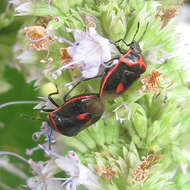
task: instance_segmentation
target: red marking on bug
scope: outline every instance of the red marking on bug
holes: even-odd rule
[[[71,99],[66,102],[65,102],[64,106],[65,105],[78,100],[92,98],[97,98],[97,96],[95,95],[86,95],[77,97]]]
[[[122,56],[119,60],[119,63],[122,63],[120,62],[124,63],[129,66],[139,65],[141,69],[143,67],[144,67],[146,71],[147,66],[144,62],[143,58],[141,54],[138,54],[139,58],[140,59],[136,62],[134,62],[126,61],[125,59],[132,51],[131,47],[127,52],[127,53]]]
[[[53,114],[53,113],[52,111],[49,115],[49,119],[50,119],[53,125],[53,126],[58,133],[59,131],[59,130],[56,125],[56,123],[52,116]]]
[[[84,120],[88,114],[89,113],[82,113],[84,114],[77,115],[76,118],[78,120]]]
[[[55,112],[55,113],[62,109],[64,106],[72,102],[74,102],[78,100],[86,99],[91,98],[97,98],[97,96],[95,95],[83,95],[85,96],[81,96],[73,98],[67,101],[61,106],[54,110],[53,112]]]
[[[126,54],[123,55],[119,60],[117,64],[113,66],[114,67],[110,69],[104,79],[102,83],[102,86],[100,92],[100,97],[103,96],[103,91],[106,83],[109,78],[112,74],[117,68],[122,61],[125,63],[125,61],[124,57],[128,56],[132,51],[131,47],[126,53]]]
[[[103,92],[106,82],[113,72],[116,70],[120,63],[119,62],[114,66],[112,66],[114,67],[110,69],[104,79],[102,85],[100,92],[100,97],[103,96]]]
[[[88,120],[85,124],[85,126],[89,126],[91,124],[92,120],[91,118],[90,120]]]
[[[118,94],[123,91],[124,87],[123,83],[119,83],[116,89],[116,94]]]

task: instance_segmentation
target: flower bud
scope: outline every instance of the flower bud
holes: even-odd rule
[[[25,3],[21,2],[16,5],[15,7],[15,11],[17,12],[16,16],[32,15],[37,16],[47,16],[52,15],[56,16],[57,15],[61,15],[61,13],[59,9],[51,4],[45,3],[47,2],[39,1],[26,1]],[[17,1],[11,1],[12,4],[15,5],[15,2]]]
[[[106,120],[105,121],[104,129],[105,135],[105,140],[107,144],[111,144],[116,142],[118,140],[119,134],[119,122],[114,118],[116,117],[112,117]]]
[[[101,19],[100,17],[102,24],[103,28],[106,33],[112,41],[115,41],[119,39],[123,38],[126,32],[126,20],[125,16],[124,11],[123,11],[118,7],[114,1],[113,1],[106,5],[102,6],[101,6],[100,10],[101,14]]]
[[[104,124],[103,120],[99,120],[99,121],[95,123],[93,127],[89,127],[88,130],[91,136],[96,142],[96,144],[100,146],[104,146],[105,140]]]
[[[136,166],[137,162],[139,162],[140,158],[139,160],[139,156],[135,145],[133,142],[131,142],[128,155],[129,161],[129,163],[132,168]]]
[[[84,130],[86,131],[82,131],[82,132],[78,134],[76,138],[81,140],[89,149],[95,149],[96,148],[96,144],[93,138],[92,139],[88,131],[89,130]],[[93,127],[92,125],[91,127]]]
[[[160,131],[160,121],[156,120],[156,122],[155,120],[151,127],[148,128],[148,139],[150,143],[152,141],[159,135]]]
[[[88,152],[88,147],[82,142],[74,137],[60,136],[60,140],[69,146],[70,146],[82,153]]]
[[[137,147],[139,148],[143,148],[144,146],[143,140],[142,142],[140,138],[140,137],[136,135],[133,135],[132,138],[132,140]]]
[[[136,130],[138,135],[140,136],[138,137],[145,138],[147,134],[147,119],[145,111],[140,105],[135,103],[134,105],[133,103],[133,111],[132,118],[132,122]]]

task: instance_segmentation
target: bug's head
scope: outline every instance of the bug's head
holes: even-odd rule
[[[133,51],[135,54],[140,54],[141,53],[141,49],[138,42],[137,42],[133,40],[130,45],[130,47]]]

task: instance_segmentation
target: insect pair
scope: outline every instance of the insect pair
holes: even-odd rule
[[[79,85],[83,81],[92,79],[93,78],[85,79],[80,81],[65,95],[64,99],[65,103],[60,106],[52,99],[52,96],[58,94],[58,90],[54,93],[49,94],[48,97],[49,99],[57,108],[53,110],[42,109],[46,112],[50,112],[48,122],[50,126],[58,132],[64,135],[69,136],[74,136],[78,134],[81,130],[85,129],[100,119],[104,111],[104,106],[101,99],[106,94],[114,94],[118,95],[123,93],[127,89],[128,89],[135,80],[139,78],[141,74],[145,72],[146,68],[146,64],[144,62],[140,47],[139,42],[143,37],[147,29],[148,23],[144,32],[140,38],[137,42],[134,40],[138,32],[139,28],[139,22],[137,28],[137,29],[133,38],[132,42],[128,44],[122,39],[119,40],[113,43],[118,50],[122,55],[113,58],[104,64],[107,64],[103,75],[97,76],[92,78],[102,77],[101,85],[99,94],[86,94],[77,96],[67,100],[67,97],[75,87]],[[122,49],[117,45],[121,41],[130,48],[127,51]],[[113,64],[115,59],[117,63]]]

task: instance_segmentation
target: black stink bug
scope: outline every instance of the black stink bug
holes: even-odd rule
[[[114,44],[119,51],[122,55],[123,56],[119,56],[112,58],[110,61],[106,62],[111,64],[107,64],[108,69],[106,67],[105,72],[102,78],[100,92],[100,97],[102,97],[104,93],[109,93],[116,94],[118,95],[123,93],[135,80],[139,78],[141,74],[145,72],[147,66],[146,65],[143,59],[143,58],[139,44],[139,42],[143,37],[147,29],[148,25],[147,23],[146,28],[143,34],[137,42],[134,40],[137,33],[138,33],[139,27],[139,22],[137,28],[137,29],[132,41],[129,45],[123,39],[117,40]],[[129,46],[129,49],[126,51],[123,50],[116,44],[121,41],[126,44],[125,45]],[[116,64],[113,63],[114,60],[118,60]]]
[[[104,107],[99,97],[99,94],[87,94],[76,96],[66,101],[63,105],[59,106],[55,102],[51,97],[53,95],[58,94],[58,90],[57,92],[49,94],[48,97],[51,102],[57,107],[55,110],[51,110],[43,109],[42,110],[46,112],[50,112],[48,121],[49,125],[59,133],[60,133],[67,136],[74,136],[78,134],[81,130],[85,129],[100,119],[104,111]]]

